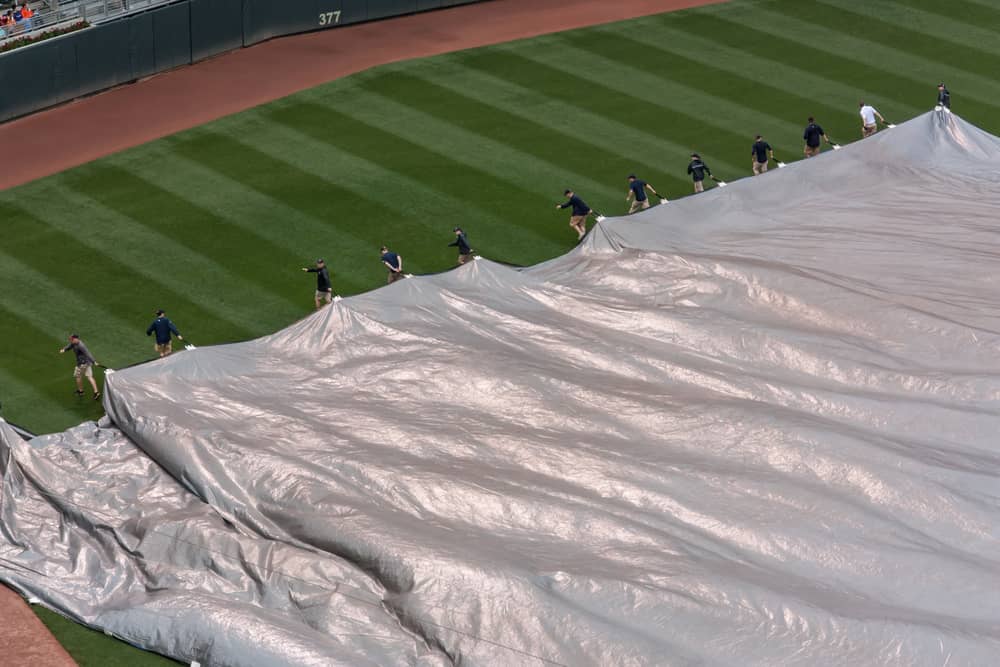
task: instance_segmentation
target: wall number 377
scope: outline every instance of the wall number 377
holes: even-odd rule
[[[329,26],[339,24],[341,16],[341,11],[324,12],[319,14],[319,26]]]

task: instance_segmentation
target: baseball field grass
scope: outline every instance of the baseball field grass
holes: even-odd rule
[[[403,256],[408,273],[441,272],[455,266],[452,227],[462,225],[477,253],[524,266],[564,253],[576,243],[566,212],[553,210],[568,186],[606,216],[625,213],[626,176],[634,172],[671,198],[690,195],[687,158],[694,150],[725,180],[749,176],[752,137],[761,133],[785,163],[801,158],[803,125],[811,114],[840,144],[860,139],[859,99],[871,103],[894,124],[933,108],[939,80],[949,84],[955,113],[997,135],[1000,128],[1000,0],[816,0],[740,0],[722,4],[381,67],[0,194],[0,282],[0,336],[4,340],[0,376],[4,417],[39,433],[58,430],[102,415],[98,402],[73,397],[72,358],[56,354],[70,332],[80,333],[100,363],[116,368],[152,358],[152,340],[143,335],[155,309],[163,307],[189,340],[204,345],[254,338],[281,328],[311,312],[315,278],[300,271],[321,256],[331,266],[335,292],[344,296],[384,286],[386,276],[377,252],[382,242]],[[89,635],[74,639],[70,650],[82,665],[114,664],[108,656],[132,649]]]

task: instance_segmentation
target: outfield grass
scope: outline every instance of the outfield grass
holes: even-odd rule
[[[54,635],[81,667],[176,667],[179,663],[161,656],[140,650],[128,644],[108,637],[101,633],[79,625],[43,608],[34,607],[37,614]]]
[[[634,171],[672,198],[691,192],[685,169],[690,151],[697,150],[722,179],[747,176],[752,135],[762,132],[784,162],[801,157],[801,130],[810,114],[841,144],[859,138],[858,99],[865,98],[895,123],[932,108],[939,79],[948,82],[957,114],[1000,135],[1000,0],[872,0],[749,0],[674,13],[378,68],[1,194],[0,335],[5,343],[0,378],[5,417],[37,431],[54,431],[100,415],[99,405],[72,397],[72,359],[54,354],[70,331],[79,331],[99,360],[115,368],[152,357],[151,342],[143,334],[155,308],[162,307],[197,345],[239,340],[272,332],[311,312],[314,280],[298,271],[320,255],[332,266],[336,292],[345,295],[380,287],[385,281],[377,250],[383,241],[403,255],[409,272],[436,272],[454,266],[452,226],[463,225],[474,248],[490,258],[527,265],[564,253],[575,243],[565,213],[552,210],[565,187],[573,186],[595,209],[622,214],[627,174]]]

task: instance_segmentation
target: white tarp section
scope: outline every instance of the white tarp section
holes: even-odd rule
[[[995,664],[1000,645],[1000,141],[946,112],[933,112],[838,151],[630,217],[605,221],[572,254],[522,272],[481,260],[447,274],[413,279],[343,301],[267,339],[177,354],[109,377],[106,405],[114,427],[87,426],[25,443],[0,430],[3,474],[0,578],[57,609],[155,650],[213,665],[950,665]]]

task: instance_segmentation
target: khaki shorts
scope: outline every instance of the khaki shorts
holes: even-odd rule
[[[91,379],[93,378],[93,372],[91,364],[83,364],[75,367],[74,374],[74,378],[78,378],[85,377]]]
[[[753,175],[761,174],[767,172],[768,168],[768,162],[757,162],[755,158],[753,161]]]
[[[633,200],[629,211],[629,215],[641,209],[644,210],[649,209],[651,205],[648,198],[642,201]]]
[[[698,180],[700,181],[694,181],[694,192],[698,193],[704,191],[704,184],[702,180]]]
[[[467,254],[460,254],[458,258],[458,263],[461,265],[473,260],[473,253]]]
[[[576,226],[585,225],[587,217],[585,214],[584,216],[571,216],[570,221],[570,225],[576,227]]]
[[[876,123],[871,125],[863,125],[863,136],[866,137],[870,136],[877,131],[877,127]]]
[[[804,155],[807,157],[812,157],[820,153],[820,146],[812,147],[806,145],[804,149]]]
[[[403,278],[404,278],[404,274],[401,272],[390,271],[388,274],[387,281],[388,284],[391,284]]]
[[[315,293],[315,298],[318,300],[324,300],[324,299],[328,302],[332,302],[332,291],[325,291],[317,290]]]
[[[158,343],[154,345],[156,352],[162,355],[168,354],[172,354],[172,341],[168,341],[167,343],[161,344]]]

